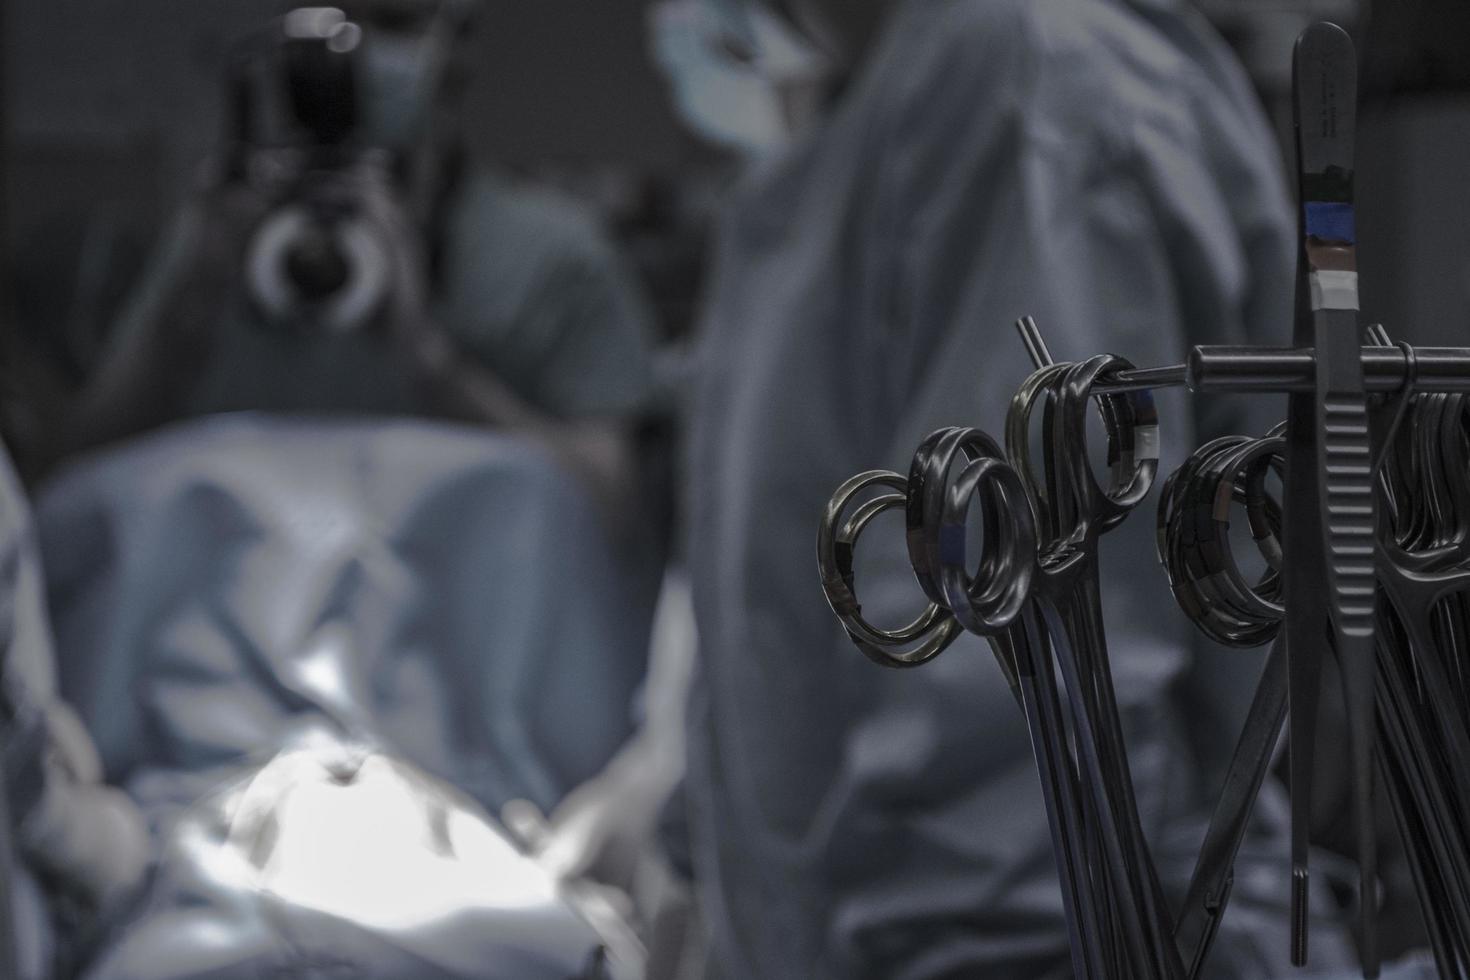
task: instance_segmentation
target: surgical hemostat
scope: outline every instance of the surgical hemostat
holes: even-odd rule
[[[837,489],[818,532],[818,560],[826,596],[855,644],[880,665],[913,667],[935,658],[964,630],[987,638],[1024,713],[1040,773],[1077,977],[1197,977],[1228,904],[1235,857],[1283,727],[1289,731],[1292,808],[1292,962],[1307,962],[1308,812],[1315,772],[1313,750],[1325,655],[1335,656],[1342,679],[1359,871],[1359,950],[1366,977],[1377,976],[1375,793],[1387,802],[1401,833],[1441,975],[1470,978],[1470,681],[1464,670],[1470,619],[1470,348],[1415,348],[1359,326],[1353,201],[1354,51],[1340,28],[1319,23],[1297,41],[1295,82],[1301,233],[1296,327],[1289,348],[1195,347],[1183,365],[1141,369],[1112,354],[1073,363],[1054,363],[1034,321],[1018,325],[1036,368],[1011,401],[1002,446],[977,428],[940,429],[920,445],[907,477],[881,470],[861,474]],[[1097,568],[1099,541],[1146,499],[1159,467],[1159,421],[1151,391],[1168,386],[1195,392],[1287,393],[1288,418],[1265,436],[1217,438],[1199,449],[1164,484],[1158,511],[1159,555],[1181,609],[1206,635],[1229,646],[1272,646],[1182,907],[1169,907],[1140,824],[1111,676]],[[901,629],[880,629],[863,619],[854,573],[853,548],[876,516],[889,509],[904,510],[910,562],[928,605]],[[1265,572],[1247,576],[1229,534],[1232,517],[1243,512]],[[1089,463],[1088,417],[1100,415],[1110,473],[1100,480]]]

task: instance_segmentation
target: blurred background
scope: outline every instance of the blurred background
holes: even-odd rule
[[[137,276],[166,219],[195,185],[201,163],[223,133],[221,61],[232,42],[280,9],[269,0],[159,0],[103,5],[85,0],[10,0],[3,11],[5,279],[10,310],[4,338],[12,364],[39,358],[63,385],[77,384],[88,371],[121,300]],[[465,101],[465,137],[477,157],[571,192],[592,207],[635,260],[658,306],[660,329],[671,339],[688,331],[701,264],[703,227],[727,172],[720,155],[680,127],[647,50],[646,5],[638,0],[489,2],[472,43],[476,72]],[[1470,84],[1465,5],[1444,0],[1200,0],[1200,5],[1238,52],[1283,140],[1289,136],[1290,43],[1304,23],[1325,18],[1351,27],[1364,58],[1365,130],[1359,155],[1367,193],[1362,205],[1366,313],[1425,341],[1464,329],[1464,300],[1470,297],[1470,223],[1463,195],[1455,194],[1458,149],[1469,135],[1459,103]]]
[[[199,184],[203,163],[224,137],[225,83],[221,67],[232,44],[285,8],[272,0],[183,0],[119,5],[18,0],[3,10],[5,244],[10,257],[4,277],[10,310],[3,333],[11,364],[55,373],[62,390],[72,390],[93,368],[102,340],[170,217]],[[658,307],[658,329],[670,340],[689,330],[709,209],[729,172],[728,162],[679,125],[648,51],[644,3],[625,0],[589,5],[573,0],[486,5],[466,55],[475,68],[465,100],[463,136],[475,158],[568,192],[588,203],[637,264]],[[7,424],[24,426],[12,401]]]
[[[0,436],[28,490],[57,463],[56,426],[94,381],[125,312],[178,214],[216,175],[221,147],[229,141],[225,71],[235,43],[286,9],[278,0],[5,0],[0,6]],[[715,220],[741,163],[681,125],[651,54],[645,0],[486,0],[460,58],[472,69],[458,111],[466,155],[517,185],[552,190],[578,204],[634,279],[646,303],[656,411],[639,402],[639,447],[649,510],[636,526],[654,544],[631,551],[614,539],[599,573],[604,580],[636,567],[638,622],[629,627],[629,668],[610,682],[637,691],[638,716],[678,730],[693,628],[681,605],[670,612],[666,569],[680,553],[679,452],[686,353],[697,336]],[[1470,343],[1470,194],[1465,194],[1465,153],[1470,143],[1470,5],[1464,0],[1196,0],[1247,70],[1289,167],[1291,42],[1311,21],[1330,19],[1350,30],[1361,52],[1362,106],[1358,150],[1363,314],[1417,344]],[[602,861],[621,890],[643,891],[640,915],[668,915],[673,936],[651,944],[651,957],[688,957],[686,896],[631,869],[641,858],[569,845],[578,873]],[[527,807],[498,814],[524,845],[547,833],[547,811],[615,754],[606,737],[592,759]],[[43,526],[97,519],[102,509],[65,499],[43,513]],[[470,791],[488,809],[522,803],[536,792],[475,785]],[[662,683],[645,687],[643,654],[666,645]],[[669,780],[646,791],[655,804],[668,794],[680,767],[645,746]],[[147,485],[150,456],[125,473],[99,472]],[[1414,945],[1417,923],[1401,922],[1393,953]],[[63,541],[59,565],[87,563],[79,545]],[[105,744],[99,774],[127,773]],[[97,597],[75,582],[64,600],[84,605]],[[600,501],[586,507],[586,528],[608,520]],[[635,727],[618,705],[617,744]],[[596,920],[602,899],[594,894],[578,913]],[[102,614],[89,607],[77,619],[90,630]],[[644,848],[658,814],[641,814]],[[1347,834],[1327,813],[1322,836],[1329,845],[1334,828]],[[304,466],[312,452],[285,447],[289,457]],[[661,840],[679,839],[680,827],[663,826]],[[600,620],[579,638],[595,645]],[[220,452],[255,452],[248,440]],[[442,528],[432,548],[453,548]],[[132,787],[148,808],[163,805]],[[466,581],[476,567],[453,565]],[[588,821],[604,819],[594,799]],[[555,620],[562,604],[537,613]]]

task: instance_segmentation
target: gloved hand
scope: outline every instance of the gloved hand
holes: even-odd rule
[[[98,914],[124,899],[142,880],[149,862],[150,838],[146,820],[133,802],[121,791],[102,784],[102,765],[91,738],[73,711],[61,702],[53,702],[44,709],[47,745],[43,768],[44,789],[37,805],[24,817],[19,832],[19,844],[26,857],[84,900]]]
[[[645,857],[653,847],[661,815],[684,775],[684,711],[692,676],[697,639],[691,594],[684,574],[672,571],[665,580],[654,622],[642,729],[626,744],[600,774],[570,793],[547,820],[533,805],[520,800],[508,805],[501,816],[506,823],[555,875],[564,880],[586,876],[627,889]]]
[[[555,878],[565,881],[588,877],[626,890],[631,885],[635,866],[646,846],[667,791],[656,779],[637,778],[633,766],[614,763],[609,771],[578,788],[559,805],[549,820],[533,804],[523,800],[510,801],[502,810],[502,821]]]

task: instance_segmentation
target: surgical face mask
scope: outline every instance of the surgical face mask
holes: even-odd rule
[[[436,32],[410,34],[376,30],[369,34],[362,48],[358,71],[360,135],[364,144],[399,151],[410,149],[427,131],[446,63],[445,48]]]
[[[654,59],[670,81],[676,109],[686,123],[701,137],[751,157],[765,156],[783,147],[804,121],[793,109],[804,89],[808,96],[826,80],[832,70],[828,59],[782,20],[757,3],[742,9],[710,0],[665,0],[650,9],[650,28]],[[799,101],[815,105],[814,97]]]

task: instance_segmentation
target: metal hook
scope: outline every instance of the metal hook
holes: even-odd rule
[[[1370,341],[1380,347],[1397,347],[1403,352],[1405,359],[1405,371],[1402,385],[1394,396],[1392,421],[1381,437],[1381,443],[1371,468],[1371,477],[1376,480],[1387,460],[1397,434],[1402,426],[1417,389],[1418,375],[1418,360],[1414,347],[1406,341],[1393,342],[1382,323],[1375,323],[1368,328],[1367,335]]]

